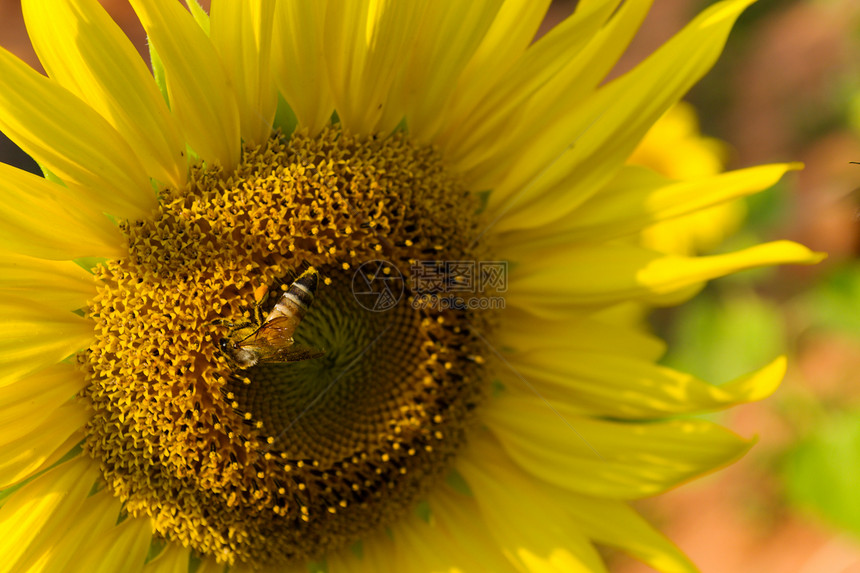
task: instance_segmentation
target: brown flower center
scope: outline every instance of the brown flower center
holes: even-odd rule
[[[414,309],[413,274],[422,261],[464,261],[479,257],[470,243],[479,231],[476,201],[455,178],[446,173],[435,151],[412,145],[406,137],[358,137],[330,128],[313,138],[298,133],[286,141],[274,138],[258,149],[247,149],[237,172],[225,177],[217,168],[196,168],[186,189],[164,192],[154,218],[127,224],[128,257],[105,264],[96,272],[101,285],[89,313],[96,323],[96,342],[79,357],[89,381],[86,393],[94,412],[87,429],[86,450],[100,465],[106,481],[131,514],[152,516],[159,534],[222,561],[266,565],[319,557],[395,520],[414,505],[448,470],[486,388],[480,344],[470,327],[484,328],[487,311]],[[314,300],[295,333],[295,342],[325,351],[322,357],[294,362],[265,362],[241,369],[219,342],[244,321],[256,328],[296,277],[311,265],[322,277]],[[259,303],[259,293],[267,287],[270,294]]]

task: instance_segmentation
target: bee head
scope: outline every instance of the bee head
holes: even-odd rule
[[[226,353],[230,352],[229,351],[229,340],[226,338],[221,338],[219,341],[219,346],[222,351]]]

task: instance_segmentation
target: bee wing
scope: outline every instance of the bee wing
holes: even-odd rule
[[[307,360],[317,358],[325,354],[324,351],[294,343],[291,345],[275,349],[271,354],[267,354],[261,357],[261,362],[293,362]]]
[[[292,337],[295,327],[294,321],[289,317],[283,316],[268,321],[238,344],[242,348],[253,349],[257,354],[260,362],[270,363],[287,362],[292,362],[316,358],[323,355],[323,351],[295,343]]]
[[[289,345],[292,340],[292,336],[294,329],[292,322],[289,317],[278,317],[261,325],[259,328],[237,344],[238,347],[259,346],[278,346]]]

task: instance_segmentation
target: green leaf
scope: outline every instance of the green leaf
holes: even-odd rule
[[[860,488],[857,483],[860,472],[860,412],[847,412],[828,418],[814,434],[797,445],[788,455],[782,471],[788,499],[791,504],[812,512],[832,524],[860,536]]]

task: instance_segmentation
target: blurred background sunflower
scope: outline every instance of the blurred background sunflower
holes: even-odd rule
[[[770,162],[804,161],[806,169],[787,176],[770,191],[699,215],[646,229],[642,240],[654,249],[681,254],[729,252],[777,237],[788,237],[831,256],[823,265],[751,271],[712,282],[699,296],[679,309],[649,311],[651,327],[670,342],[664,364],[715,382],[727,382],[784,352],[790,356],[788,379],[771,399],[707,416],[743,435],[759,434],[760,442],[744,460],[729,469],[639,505],[640,509],[706,573],[735,572],[807,573],[860,570],[860,451],[860,395],[856,384],[860,371],[860,239],[857,218],[860,167],[848,164],[860,157],[860,6],[849,0],[798,0],[754,4],[739,20],[726,52],[712,72],[691,92],[686,103],[668,112],[629,160],[675,178],[693,177]],[[615,70],[617,75],[633,67],[713,1],[668,0],[655,3],[636,39]],[[0,5],[0,43],[39,69],[24,29],[17,0],[1,0]],[[127,3],[109,0],[103,3],[146,57],[145,36]],[[652,570],[617,552],[606,553],[613,573],[638,573]],[[21,151],[3,139],[0,161],[39,170]],[[576,1],[556,1],[543,25],[550,28],[574,10]]]

